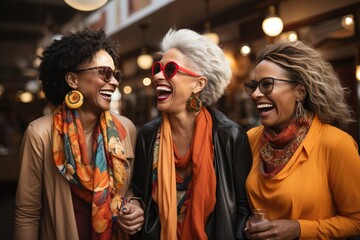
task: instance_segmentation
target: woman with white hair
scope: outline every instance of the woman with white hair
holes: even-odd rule
[[[242,239],[244,224],[249,214],[249,208],[245,190],[245,182],[252,163],[252,158],[246,133],[239,125],[228,119],[225,115],[209,106],[220,98],[229,82],[231,77],[231,70],[222,50],[215,44],[196,32],[187,29],[175,30],[171,28],[161,42],[162,59],[154,63],[152,69],[153,82],[157,92],[157,109],[162,112],[162,116],[144,125],[139,132],[137,140],[133,182],[133,187],[135,196],[141,197],[146,205],[145,210],[145,222],[139,234],[141,239]]]

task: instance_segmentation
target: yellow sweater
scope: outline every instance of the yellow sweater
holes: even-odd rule
[[[253,165],[247,180],[246,185],[249,201],[253,208],[269,209],[270,220],[279,219],[293,219],[299,222],[301,230],[301,239],[321,239],[344,238],[350,235],[360,235],[360,159],[356,143],[350,135],[328,124],[322,123],[316,115],[304,140],[285,167],[272,179],[265,179],[260,172],[259,159],[259,140],[263,131],[263,125],[247,131],[253,155]]]

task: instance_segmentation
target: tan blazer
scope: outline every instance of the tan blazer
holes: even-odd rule
[[[30,123],[23,137],[20,159],[20,173],[16,197],[14,235],[14,239],[26,239],[30,240],[34,239],[59,240],[78,240],[78,235],[75,217],[69,184],[56,167],[52,155],[52,146],[51,141],[53,118],[52,114],[38,119]],[[135,143],[136,131],[135,127],[130,120],[122,116],[118,116],[128,133],[123,143],[131,169],[133,165],[133,148]],[[128,188],[131,177],[131,173],[121,192],[123,195]]]

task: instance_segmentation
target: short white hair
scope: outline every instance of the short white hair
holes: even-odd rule
[[[198,33],[189,29],[182,29],[178,30],[171,28],[166,34],[161,43],[161,51],[164,52],[172,48],[176,48],[185,55],[191,65],[196,68],[197,72],[208,79],[208,84],[203,90],[200,95],[200,99],[208,105],[215,103],[223,94],[230,81],[232,73],[229,62],[226,59],[223,50],[217,45],[205,37]]]

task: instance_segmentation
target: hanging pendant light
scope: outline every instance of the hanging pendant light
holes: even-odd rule
[[[359,82],[360,81],[360,64],[356,66],[356,78]]]
[[[152,65],[153,61],[153,59],[151,55],[147,53],[147,51],[145,47],[143,47],[142,49],[141,56],[140,54],[137,58],[137,63],[140,68],[144,70],[150,69]]]
[[[146,30],[148,27],[149,26],[145,24],[141,24],[143,25],[140,25],[142,36],[143,41],[143,45],[141,49],[141,53],[137,58],[137,63],[140,68],[144,70],[150,69],[152,65],[153,61],[153,57],[147,52],[146,45],[146,39],[145,34],[146,36]]]
[[[202,35],[206,37],[216,44],[218,45],[219,43],[219,35],[211,30],[210,17],[209,0],[205,0],[205,20],[204,27],[205,29]]]
[[[107,3],[109,1],[107,0],[64,0],[65,4],[66,3],[73,8],[80,11],[92,11],[97,9],[101,7]]]
[[[275,14],[275,8],[274,6],[270,6],[269,9],[269,14],[264,20],[262,23],[262,28],[265,34],[271,37],[273,37],[277,36],[282,32],[283,28],[283,22],[281,18]]]

